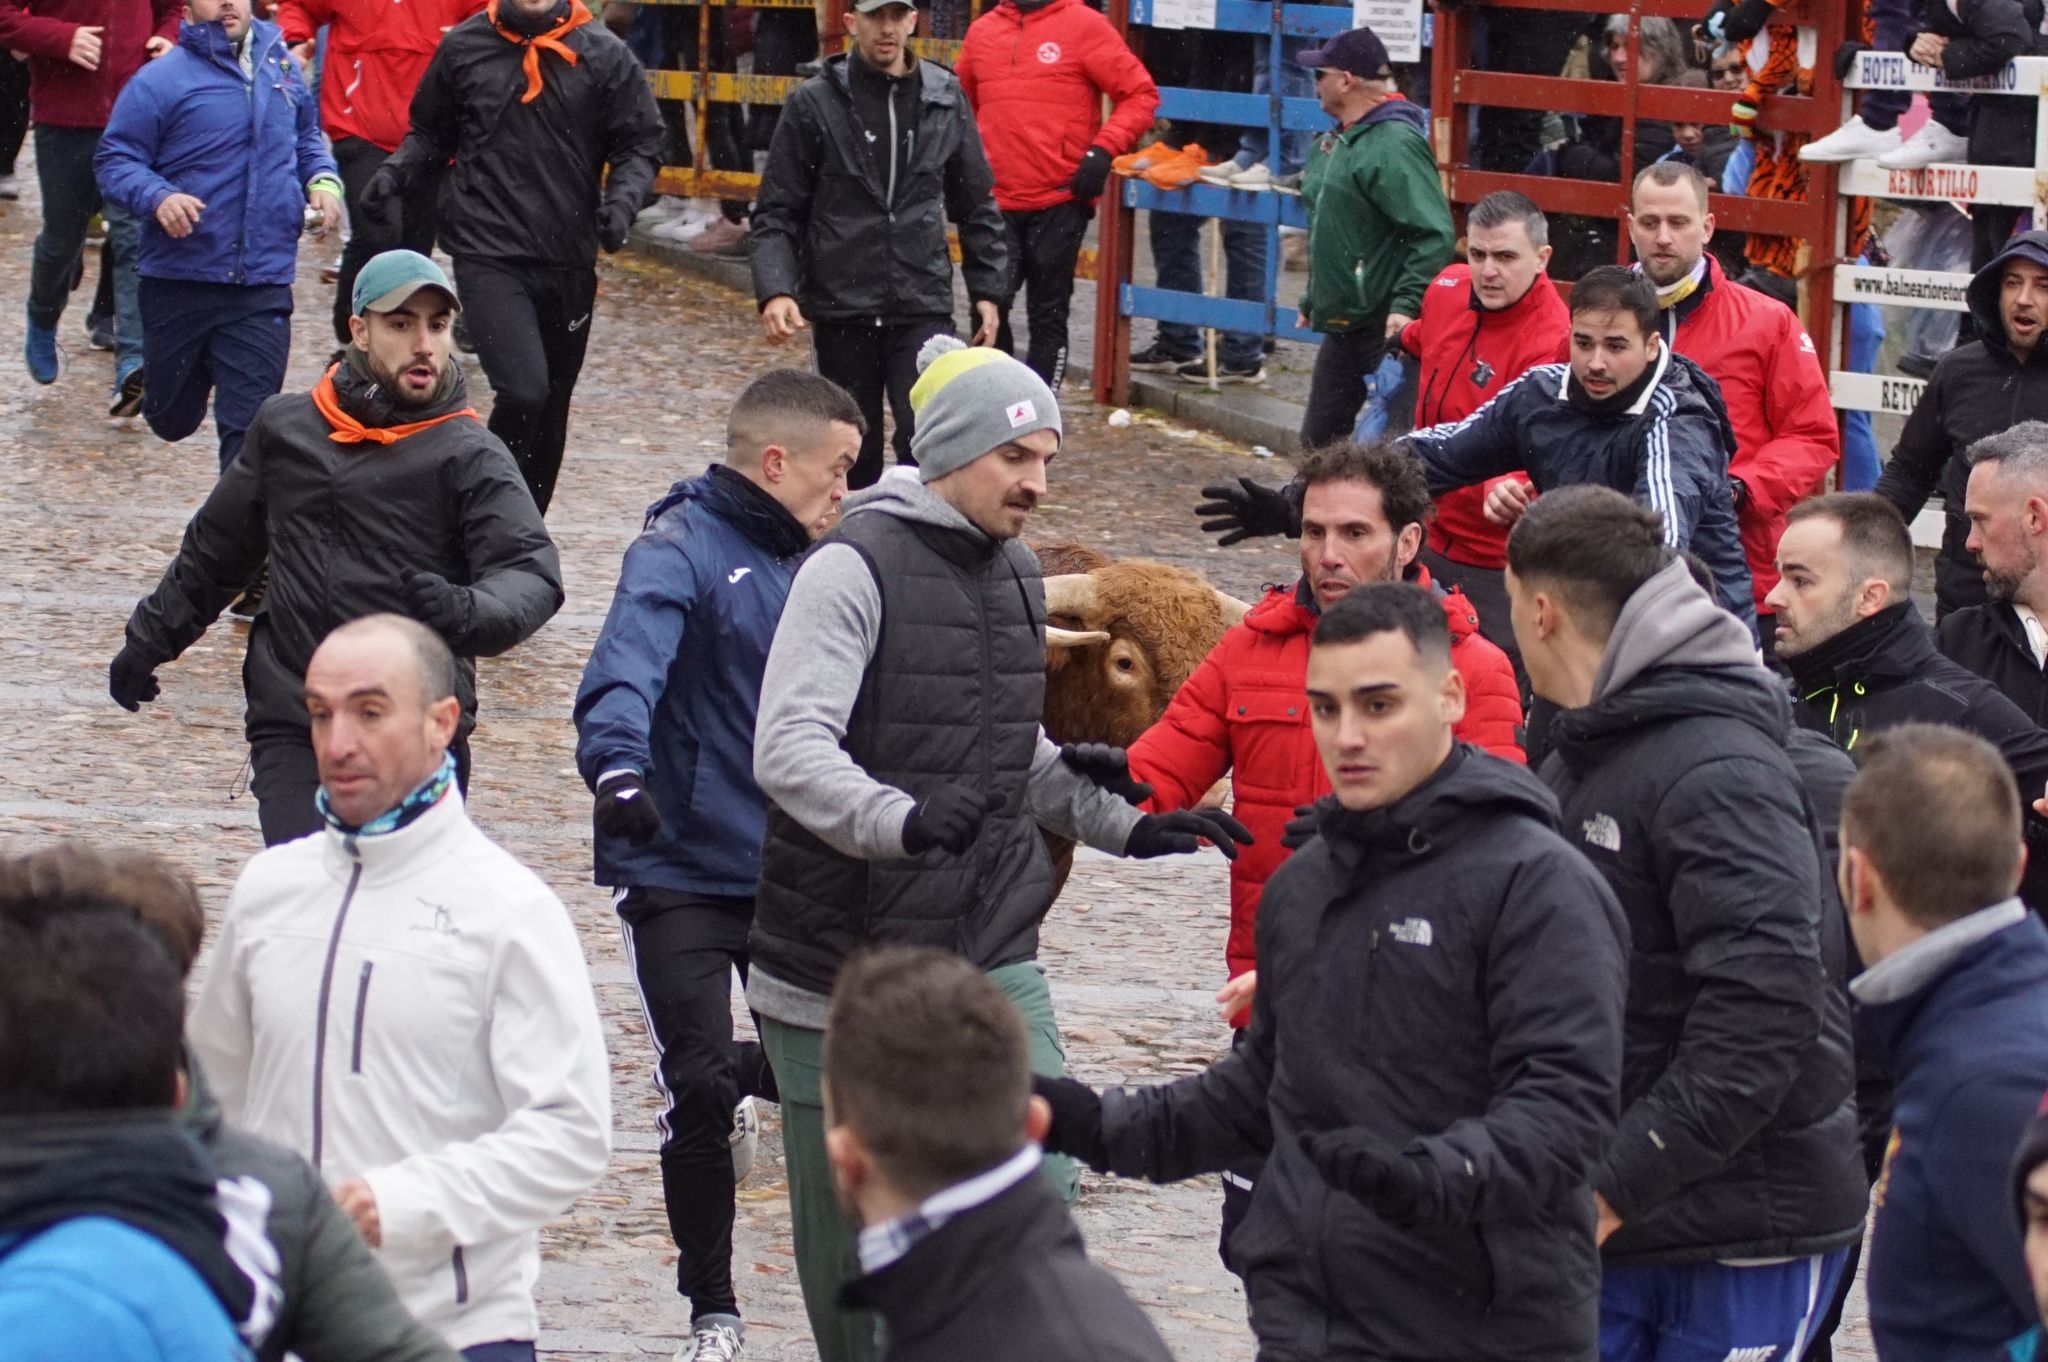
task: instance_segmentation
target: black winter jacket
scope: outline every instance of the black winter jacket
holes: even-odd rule
[[[993,177],[963,91],[949,70],[921,59],[913,72],[921,88],[916,127],[908,136],[909,164],[899,168],[893,191],[879,167],[889,130],[863,128],[851,91],[849,64],[859,58],[844,54],[828,58],[822,71],[791,93],[775,129],[753,214],[750,252],[758,305],[790,295],[811,320],[874,322],[954,314],[953,276],[945,231],[948,218],[959,231],[963,275],[972,300],[996,300],[1007,294],[1009,265],[1004,223],[993,199]],[[868,134],[877,139],[874,155],[865,144]]]
[[[1559,714],[1542,775],[1561,800],[1563,824],[1617,894],[1628,919],[1631,943],[1622,1122],[1595,1183],[1624,1222],[1603,1250],[1608,1263],[1651,1264],[1813,1254],[1855,1241],[1868,1197],[1857,1151],[1848,1004],[1838,984],[1846,968],[1844,932],[1823,911],[1823,835],[1787,747],[1792,715],[1780,682],[1757,664],[1749,644],[1674,563],[1632,596],[1614,630],[1591,704]]]
[[[1318,838],[1293,854],[1268,883],[1256,927],[1261,980],[1245,1040],[1205,1073],[1173,1083],[1104,1093],[1103,1131],[1110,1171],[1162,1182],[1224,1169],[1254,1154],[1269,1154],[1229,1250],[1244,1281],[1262,1362],[1400,1358],[1595,1359],[1599,1284],[1589,1177],[1614,1127],[1627,933],[1613,896],[1557,831],[1555,801],[1524,769],[1463,746],[1428,781],[1390,808],[1364,813],[1325,811]],[[1419,1223],[1397,1224],[1325,1183],[1298,1143],[1300,1135],[1363,1126],[1423,1163],[1436,1185]]]
[[[561,39],[579,58],[572,66],[547,49],[540,52],[541,92],[532,103],[524,103],[526,45],[502,37],[485,11],[463,21],[445,34],[419,83],[410,108],[411,130],[385,166],[394,199],[449,167],[441,199],[440,242],[451,255],[589,268],[595,258],[606,218],[621,236],[650,198],[654,176],[660,167],[665,128],[642,67],[623,43],[598,22],[584,23]],[[568,10],[565,2],[540,25],[543,32]],[[502,13],[508,28],[521,22],[509,5]]]
[[[470,622],[445,639],[457,657],[462,736],[473,727],[476,708],[474,657],[501,654],[529,637],[550,619],[563,602],[559,557],[520,472],[503,444],[473,417],[457,417],[390,444],[338,442],[309,394],[273,396],[260,409],[239,452],[188,526],[179,550],[156,589],[137,605],[127,625],[127,642],[158,666],[179,657],[269,562],[268,594],[252,626],[243,670],[248,733],[309,726],[301,694],[305,669],[319,642],[337,625],[377,612],[407,613],[400,579],[407,568],[433,572],[468,590]],[[376,385],[343,363],[333,374],[340,405],[364,425],[385,427],[462,410],[469,404],[459,367],[449,395],[432,408],[396,409]]]
[[[2048,726],[2048,672],[2036,660],[2023,623],[2010,602],[1996,601],[1949,612],[1935,627],[1936,646],[1943,655],[1990,682],[2037,726]]]
[[[1909,601],[1887,607],[1805,653],[1779,659],[1792,675],[1797,698],[1796,717],[1801,726],[1828,734],[1852,754],[1860,736],[1911,722],[1944,724],[1977,734],[1998,747],[2012,770],[2021,793],[2028,858],[2020,895],[2038,911],[2048,910],[2048,825],[2030,811],[2031,802],[2048,786],[2048,731],[2044,731],[1990,682],[1939,653],[1918,609]]]
[[[1945,503],[1946,520],[1942,545],[1936,565],[1937,621],[1952,610],[1986,602],[1980,566],[1965,546],[1970,528],[1965,514],[1966,450],[1978,439],[2024,421],[2048,419],[2048,345],[2037,345],[2023,362],[2008,347],[1999,306],[2000,283],[2007,261],[2024,259],[2048,268],[2048,232],[2032,231],[2017,237],[1970,281],[1966,295],[1979,337],[1942,355],[1909,419],[1875,488],[1909,521],[1923,509],[1929,496],[1938,492]],[[2032,132],[2023,145],[2031,156]]]
[[[851,1307],[877,1312],[885,1324],[885,1343],[878,1362],[1172,1362],[1170,1353],[1149,1320],[1111,1274],[1088,1260],[1081,1235],[1059,1196],[1035,1173],[984,1204],[956,1214],[889,1266],[846,1284],[841,1297]]]
[[[1927,21],[1923,29],[1950,39],[1941,56],[1942,75],[1951,80],[1967,80],[1996,75],[2014,58],[2048,52],[2048,38],[2042,34],[2043,0],[1956,0],[1953,10],[1947,0],[1935,0],[1918,8]],[[1969,164],[2015,166],[2033,164],[2038,98],[2025,94],[2003,95],[1977,94],[1968,98],[1968,160]],[[1922,30],[1918,25],[1905,38],[1902,46],[1909,48]]]

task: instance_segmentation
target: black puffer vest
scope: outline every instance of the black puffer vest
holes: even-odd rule
[[[770,801],[751,949],[754,963],[781,981],[821,993],[829,992],[839,967],[854,949],[864,944],[920,944],[957,953],[984,970],[1031,959],[1036,955],[1038,926],[1054,895],[1050,861],[1025,801],[1044,699],[1044,595],[1036,559],[1021,544],[878,513],[852,515],[820,543],[847,543],[861,552],[880,587],[883,620],[879,642],[850,715],[845,751],[875,779],[922,798],[945,783],[964,780],[999,800],[972,847],[958,857],[936,850],[898,860],[863,861],[834,850]]]

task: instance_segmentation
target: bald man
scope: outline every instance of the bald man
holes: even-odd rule
[[[436,631],[405,617],[381,613],[330,632],[307,664],[304,697],[318,769],[323,833],[261,852],[238,878],[189,1028],[190,1044],[213,1081],[226,1121],[295,1149],[316,1164],[414,1315],[473,1362],[530,1362],[539,1325],[530,1287],[539,1270],[538,1230],[598,1180],[609,1156],[608,1065],[582,947],[556,894],[469,821],[448,750],[460,717],[456,660]]]

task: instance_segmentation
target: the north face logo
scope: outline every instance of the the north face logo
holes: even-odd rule
[[[1390,927],[1390,932],[1395,941],[1413,946],[1426,947],[1433,945],[1433,928],[1429,921],[1411,917],[1395,923]]]
[[[1621,834],[1618,824],[1612,816],[1602,813],[1586,820],[1582,826],[1582,837],[1585,842],[1611,852],[1619,852],[1621,848]]]
[[[1037,51],[1038,60],[1044,64],[1056,64],[1062,56],[1062,48],[1055,42],[1048,41],[1041,44]]]

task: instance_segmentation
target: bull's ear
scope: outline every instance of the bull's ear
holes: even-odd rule
[[[1069,630],[1053,626],[1047,626],[1047,647],[1052,648],[1078,647],[1109,642],[1112,636],[1108,632],[1099,630],[1083,631]]]

